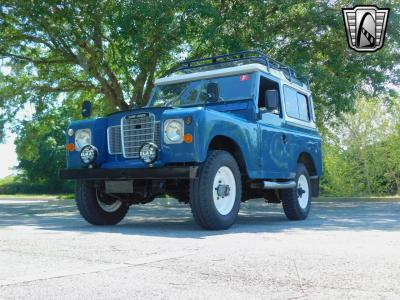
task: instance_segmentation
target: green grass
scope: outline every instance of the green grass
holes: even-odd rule
[[[74,195],[72,194],[49,195],[44,195],[46,194],[41,195],[35,194],[17,194],[13,195],[0,195],[0,200],[3,199],[18,199],[22,200],[24,199],[51,200],[57,200],[55,199],[61,200],[70,199],[74,199]]]
[[[59,195],[58,194],[57,199],[61,200],[74,199],[75,199],[75,195],[73,194],[61,194],[63,195]]]
[[[375,196],[355,197],[322,197],[316,198],[315,197],[314,202],[400,202],[400,195],[397,195],[393,196]]]

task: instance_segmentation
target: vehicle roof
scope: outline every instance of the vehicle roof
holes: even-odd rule
[[[174,73],[168,76],[161,78],[157,79],[155,82],[156,85],[164,85],[197,80],[227,76],[228,76],[246,73],[257,72],[257,71],[271,75],[279,80],[283,83],[295,88],[299,89],[307,93],[311,92],[304,83],[295,83],[288,80],[285,75],[282,71],[271,68],[268,69],[267,66],[257,63],[252,63],[248,64],[230,67],[215,69],[184,74],[180,74]]]

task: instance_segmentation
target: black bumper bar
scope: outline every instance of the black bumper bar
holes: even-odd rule
[[[97,180],[141,179],[191,179],[197,177],[197,166],[185,166],[183,167],[171,167],[151,168],[129,169],[68,169],[60,170],[60,178],[63,179]]]

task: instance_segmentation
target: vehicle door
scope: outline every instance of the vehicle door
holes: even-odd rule
[[[261,165],[263,170],[264,178],[287,178],[289,175],[289,170],[286,150],[287,138],[287,134],[283,125],[284,123],[282,112],[282,103],[279,83],[272,78],[262,75],[260,77],[258,100],[258,123],[260,135],[260,153]],[[278,104],[277,108],[272,110],[267,107],[267,91],[277,91],[278,97]]]

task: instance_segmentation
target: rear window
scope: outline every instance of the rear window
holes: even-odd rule
[[[288,116],[294,118],[305,121],[310,121],[310,111],[309,102],[306,96],[287,86],[284,86],[284,90],[285,102],[286,112]]]

